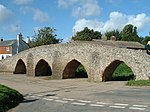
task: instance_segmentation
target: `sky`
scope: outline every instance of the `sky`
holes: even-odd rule
[[[46,27],[51,27],[56,29],[57,38],[63,39],[63,42],[68,42],[75,33],[84,29],[84,27],[88,27],[89,29],[93,29],[96,31],[100,31],[103,35],[107,31],[118,29],[120,32],[126,24],[133,24],[138,28],[138,32],[139,36],[145,36],[149,35],[150,29],[150,9],[149,11],[150,4],[150,0],[0,0],[0,38],[3,38],[4,40],[15,39],[17,34],[21,32],[25,40],[27,40],[27,36],[33,37],[38,30],[38,29]]]

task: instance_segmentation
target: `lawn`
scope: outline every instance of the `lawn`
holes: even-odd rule
[[[127,85],[132,86],[150,86],[150,80],[131,80],[127,82]]]
[[[20,101],[21,102],[23,100],[23,96],[17,91],[15,90],[0,84],[0,112],[4,112],[11,108],[12,108],[18,105]]]

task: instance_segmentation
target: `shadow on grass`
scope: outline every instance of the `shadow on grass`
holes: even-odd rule
[[[130,74],[132,75],[124,76],[114,76],[112,80],[115,81],[125,81],[134,80],[135,78],[134,74]]]

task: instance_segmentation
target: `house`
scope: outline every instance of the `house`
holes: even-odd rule
[[[9,57],[20,52],[29,48],[29,45],[24,41],[21,33],[17,35],[17,39],[12,40],[8,40],[4,41],[2,38],[0,41],[0,60],[5,59],[8,57]]]

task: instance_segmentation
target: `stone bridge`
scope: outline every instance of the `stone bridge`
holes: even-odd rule
[[[88,80],[91,81],[104,81],[111,80],[112,76],[112,74],[118,65],[123,62],[131,68],[137,80],[140,79],[149,79],[150,77],[150,56],[141,50],[135,50],[115,47],[103,45],[93,42],[75,42],[73,43],[64,44],[48,45],[42,46],[29,49],[18,54],[8,58],[5,60],[0,61],[0,71],[3,72],[11,72],[21,74],[25,74],[28,76],[37,76],[47,74],[51,75],[52,80],[53,79],[63,79],[67,78],[74,77],[76,68],[81,64],[83,65],[86,70],[88,76]]]

